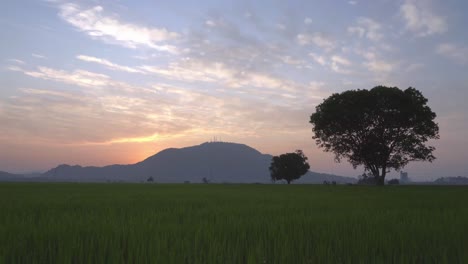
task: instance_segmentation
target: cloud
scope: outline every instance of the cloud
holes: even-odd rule
[[[311,22],[313,22],[311,18],[308,17],[304,19],[304,24],[309,25],[313,23]]]
[[[124,138],[120,138],[112,139],[109,141],[104,143],[106,144],[125,143],[142,143],[153,142],[157,141],[160,137],[156,132],[155,134],[147,136],[134,137]]]
[[[356,5],[357,3],[357,1],[348,1],[348,4],[352,5]]]
[[[175,119],[171,121],[166,119],[166,114],[174,111],[169,103],[164,102],[155,96],[149,96],[145,99],[135,97],[118,95],[98,95],[91,91],[82,93],[67,91],[41,90],[35,89],[22,89],[18,96],[4,103],[5,112],[0,114],[1,123],[8,124],[6,133],[12,134],[12,138],[18,137],[24,140],[30,140],[34,142],[43,141],[53,144],[114,143],[137,142],[137,140],[122,140],[126,138],[139,137],[145,135],[157,133],[163,135],[185,131],[189,127]]]
[[[51,96],[72,99],[77,96],[75,95],[77,94],[72,94],[68,92],[59,91],[51,90],[40,89],[26,88],[22,88],[19,90],[25,94]]]
[[[22,60],[16,59],[9,59],[6,61],[12,62],[16,64],[24,65],[26,63]]]
[[[203,82],[213,82],[224,79],[228,79],[235,74],[234,72],[226,68],[226,66],[222,63],[213,63],[209,65],[203,63],[198,61],[182,61],[180,62],[175,62],[171,63],[166,67],[153,66],[149,65],[139,66],[140,69],[150,73],[156,74],[171,80],[178,80],[190,82],[196,81]]]
[[[383,59],[374,51],[360,49],[356,49],[358,50],[355,50],[356,54],[357,54],[365,58],[365,62],[363,62],[364,67],[369,71],[378,75],[387,74],[393,71],[398,67],[398,63],[389,61]]]
[[[375,73],[389,73],[393,71],[396,67],[396,64],[387,61],[375,59],[376,60],[370,60],[364,63],[368,70]]]
[[[132,73],[144,73],[144,72],[138,69],[126,66],[119,65],[111,62],[105,59],[90,56],[82,55],[77,55],[76,58],[83,61],[96,63],[102,65],[103,65],[112,70],[122,71]]]
[[[467,64],[468,62],[468,47],[450,43],[443,43],[439,45],[438,45],[436,49],[437,53],[461,64]]]
[[[182,60],[178,62],[171,63],[168,67],[160,67],[145,65],[139,68],[143,70],[166,78],[171,80],[175,80],[187,82],[202,82],[213,83],[232,88],[253,87],[268,89],[290,90],[294,88],[289,82],[263,73],[249,71],[245,71],[231,67],[224,63],[199,60],[195,59],[189,60]]]
[[[117,16],[107,16],[103,13],[104,9],[100,6],[96,6],[88,9],[82,9],[79,5],[67,3],[60,6],[59,16],[64,20],[79,30],[86,33],[91,37],[103,40],[107,42],[116,43],[129,48],[135,48],[141,46],[171,53],[177,53],[177,48],[171,45],[162,45],[158,43],[169,41],[178,38],[179,34],[168,30],[164,28],[153,28],[119,21]]]
[[[319,90],[324,88],[326,84],[324,82],[316,81],[311,81],[309,84],[309,88],[313,90]]]
[[[405,0],[405,2],[401,5],[400,10],[401,15],[405,21],[407,29],[413,32],[418,36],[421,37],[444,33],[448,30],[446,19],[433,13],[426,1],[418,0]]]
[[[348,27],[348,29],[347,30],[349,34],[356,35],[359,37],[365,37],[370,40],[376,42],[380,41],[383,37],[383,34],[381,33],[382,25],[377,22],[369,18],[363,17],[358,17],[357,21],[355,26]]]
[[[283,62],[284,63],[290,65],[301,65],[305,63],[304,61],[300,59],[296,59],[288,55],[284,56],[282,56],[280,57]]]
[[[21,72],[26,75],[36,78],[64,83],[65,84],[73,85],[88,88],[103,88],[116,89],[124,91],[133,91],[136,89],[141,89],[141,87],[133,86],[124,82],[116,81],[111,78],[107,75],[98,73],[91,72],[84,70],[79,69],[70,72],[65,70],[55,69],[47,67],[40,66],[35,70],[28,70],[18,67],[10,67],[9,70]]]
[[[349,66],[352,64],[348,59],[338,55],[333,55],[331,58],[331,66],[330,66],[332,70],[338,73],[345,74],[350,74],[351,72],[350,70],[346,69],[343,68]]]
[[[171,57],[168,62],[159,60],[153,64],[151,58],[139,66],[123,63],[114,59],[76,53],[76,60],[97,64],[116,71],[146,74],[136,81],[146,83],[140,87],[136,87],[108,75],[80,68],[76,69],[61,69],[41,66],[32,68],[21,66],[12,69],[34,78],[61,83],[52,85],[56,90],[22,89],[16,98],[11,98],[7,104],[0,103],[8,109],[0,114],[0,123],[7,120],[12,135],[22,135],[26,138],[41,138],[50,142],[82,144],[121,144],[158,141],[166,136],[221,134],[252,137],[274,132],[282,133],[304,129],[304,119],[309,115],[310,106],[328,95],[324,83],[309,77],[296,79],[284,73],[279,67],[297,66],[303,64],[301,54],[292,54],[285,47],[284,39],[265,39],[242,29],[224,18],[220,24],[216,19],[216,27],[209,27],[203,19],[199,26],[177,40],[178,47],[188,49],[181,57]],[[118,38],[107,28],[97,25],[107,18],[114,23],[106,22],[108,26],[127,25],[114,16],[106,16],[102,8],[85,9],[72,5],[71,12],[60,14],[79,30],[98,39],[130,47],[148,47],[149,40]],[[310,44],[329,48],[321,39],[327,38],[321,34],[317,34]],[[165,44],[174,39],[150,40],[155,45]],[[274,29],[274,24],[269,26],[270,34]],[[75,86],[87,88],[77,90]]]
[[[33,58],[43,59],[47,59],[47,57],[43,55],[34,53],[32,53],[31,56],[35,57]]]
[[[276,26],[277,29],[282,31],[285,30],[286,30],[286,25],[285,25],[281,23],[277,23]]]
[[[302,33],[304,34],[298,34],[296,38],[297,42],[302,46],[313,44],[319,47],[328,51],[334,49],[335,45],[335,41],[329,37],[322,33],[316,33],[312,34],[306,33]]]
[[[347,59],[338,55],[335,55],[331,57],[332,62],[338,64],[346,66],[350,66],[351,64],[351,62]]]
[[[199,135],[213,134],[252,138],[273,131],[281,132],[302,127],[304,113],[289,106],[271,104],[271,99],[259,100],[241,95],[233,96],[214,95],[206,92],[198,92],[188,89],[172,86],[155,84],[152,92],[125,94],[118,92],[110,94],[106,93],[97,93],[93,88],[76,92],[60,90],[30,89],[21,89],[21,93],[7,101],[2,101],[0,115],[3,135],[8,135],[11,140],[16,138],[37,143],[87,145],[136,143],[154,142],[162,138]],[[291,96],[290,100],[302,100],[307,96],[323,98],[321,90],[306,89],[299,99],[295,94],[284,93],[285,97]],[[311,83],[310,88],[321,89],[324,83]],[[270,117],[275,113],[275,118]]]
[[[111,81],[109,76],[102,74],[95,73],[84,70],[77,70],[70,72],[40,66],[37,71],[29,71],[23,70],[22,72],[27,75],[33,77],[48,80],[52,80],[74,85],[86,87],[90,87],[105,86]]]
[[[210,27],[215,27],[217,25],[216,22],[215,22],[212,20],[206,20],[205,22],[205,26],[206,25]]]
[[[309,53],[309,56],[312,57],[313,60],[317,63],[323,66],[327,64],[325,57],[314,53]]]
[[[348,74],[353,73],[348,69],[345,68],[352,65],[352,62],[342,56],[338,55],[332,55],[331,57],[327,57],[319,55],[314,53],[310,53],[309,56],[317,63],[328,68],[337,73],[344,74]]]

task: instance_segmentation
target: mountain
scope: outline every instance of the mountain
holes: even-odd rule
[[[62,165],[48,171],[41,176],[41,180],[53,181],[92,182],[144,182],[151,176],[157,183],[181,183],[185,182],[200,183],[204,177],[213,183],[270,183],[269,167],[272,156],[260,152],[246,145],[233,143],[219,142],[209,142],[200,145],[178,149],[174,148],[166,149],[138,163],[130,165],[113,165],[102,167],[89,167]],[[297,183],[321,183],[326,180],[347,183],[355,182],[357,179],[332,175],[309,172],[300,179]]]
[[[0,172],[0,182],[10,182],[25,181],[25,179],[23,175],[9,173],[1,171]]]

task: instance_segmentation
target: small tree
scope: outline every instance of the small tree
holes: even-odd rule
[[[436,158],[432,155],[435,147],[426,145],[427,140],[439,138],[439,127],[434,121],[436,115],[427,104],[428,100],[417,90],[411,87],[405,90],[394,87],[377,86],[370,90],[354,90],[332,95],[316,107],[316,112],[311,115],[310,122],[313,126],[314,138],[318,146],[329,152],[334,152],[337,163],[345,157],[355,168],[362,165],[367,172],[371,172],[377,185],[384,185],[385,177],[390,169],[399,170],[412,161],[432,161]]]
[[[376,179],[374,178],[372,174],[368,173],[364,173],[360,176],[359,176],[357,184],[364,185],[375,185],[376,183]]]
[[[151,175],[147,180],[147,182],[154,182],[154,179]]]
[[[307,157],[303,154],[302,150],[296,150],[295,152],[283,154],[279,156],[273,156],[271,164],[269,168],[272,180],[286,180],[289,185],[292,181],[298,179],[303,175],[309,171],[310,167],[307,161]]]

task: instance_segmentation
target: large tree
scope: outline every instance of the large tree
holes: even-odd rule
[[[298,179],[303,175],[308,172],[310,168],[306,157],[301,150],[296,150],[295,152],[282,154],[279,156],[273,156],[271,164],[269,168],[271,175],[272,180],[286,180],[289,185],[291,181]]]
[[[316,112],[311,115],[310,122],[313,126],[314,138],[318,146],[329,152],[334,152],[337,163],[345,157],[355,168],[362,165],[366,171],[371,172],[377,184],[384,185],[385,177],[390,169],[399,170],[412,161],[427,161],[432,162],[435,158],[433,154],[435,147],[425,145],[431,139],[439,139],[439,127],[434,121],[436,115],[427,104],[428,100],[423,96],[421,92],[411,87],[405,90],[394,87],[377,86],[370,90],[352,90],[332,95],[316,107]]]

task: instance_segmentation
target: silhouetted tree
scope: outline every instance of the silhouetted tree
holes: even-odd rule
[[[154,182],[154,179],[151,175],[147,180],[147,182]]]
[[[399,170],[412,161],[427,161],[431,162],[435,159],[433,155],[434,147],[425,145],[428,139],[439,139],[439,127],[434,121],[436,115],[427,104],[427,100],[421,92],[411,87],[405,90],[394,87],[377,86],[370,90],[352,90],[332,95],[316,107],[316,112],[311,115],[310,122],[313,126],[314,137],[317,145],[326,151],[335,153],[335,159],[338,163],[343,158],[347,159],[355,168],[360,165],[364,166],[365,171],[371,172],[377,184],[384,185],[386,173],[391,169]]]
[[[208,184],[209,182],[208,178],[204,177],[203,176],[202,181],[204,184]]]
[[[286,180],[289,185],[292,180],[298,179],[308,171],[310,167],[307,161],[307,157],[303,154],[302,150],[296,150],[295,152],[283,154],[279,156],[273,156],[271,164],[269,168],[272,180]]]

